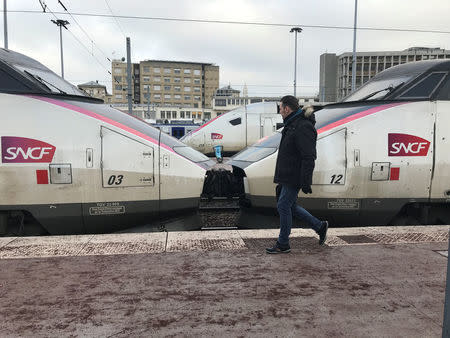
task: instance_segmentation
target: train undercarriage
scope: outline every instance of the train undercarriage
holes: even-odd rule
[[[278,226],[279,222],[275,198],[273,197],[272,207],[260,208],[253,206],[249,197],[245,192],[244,185],[245,172],[237,167],[233,167],[232,171],[222,168],[215,168],[208,171],[206,177],[201,197],[198,213],[202,222],[202,226],[190,226],[185,228],[190,230],[197,229],[209,230],[245,228],[273,228]],[[349,217],[343,219],[346,221],[333,221],[333,211],[327,210],[325,212],[307,208],[309,210],[320,218],[331,219],[331,226],[356,226],[379,225],[429,225],[450,224],[450,205],[446,203],[432,203],[428,201],[397,204],[395,211],[385,212],[381,217],[368,213],[369,217]],[[49,233],[28,210],[10,210],[8,211],[0,211],[0,236],[26,236],[49,235]],[[306,225],[294,220],[294,226],[301,227]],[[162,225],[159,229],[170,231],[170,226]],[[180,228],[182,223],[188,221],[182,217],[178,221]],[[375,223],[370,222],[377,218]]]
[[[331,226],[357,226],[380,225],[429,225],[450,224],[450,206],[448,203],[432,202],[428,201],[412,202],[406,200],[387,201],[387,204],[391,203],[395,204],[392,208],[388,208],[384,211],[370,210],[370,206],[361,215],[361,217],[355,216],[355,212],[347,212],[347,217],[337,217],[333,221],[333,213],[339,213],[332,210],[324,210],[318,206],[317,214],[319,218],[331,219]],[[245,172],[241,168],[233,166],[232,172],[222,168],[208,170],[202,194],[202,198],[211,201],[215,199],[232,199],[238,201],[240,209],[240,216],[237,222],[237,227],[276,227],[279,223],[275,197],[271,203],[272,207],[262,208],[257,208],[253,206],[249,196],[245,194],[244,183]],[[300,222],[294,224],[300,227],[304,225]],[[326,204],[327,199],[321,199],[321,202]],[[313,206],[310,211],[315,214]],[[362,206],[366,203],[360,202]],[[382,215],[373,215],[377,213]],[[358,213],[361,211],[354,211]]]

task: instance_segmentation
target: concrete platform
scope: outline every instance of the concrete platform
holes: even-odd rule
[[[290,337],[344,336],[361,337],[399,336],[418,337],[440,337],[442,332],[449,226],[429,226],[425,227],[383,227],[330,229],[327,244],[320,248],[312,231],[300,229],[293,230],[290,254],[266,255],[263,249],[275,241],[277,230],[245,230],[194,232],[13,238],[0,238],[0,337],[31,336],[143,337],[156,336],[209,336],[256,337],[267,336]]]

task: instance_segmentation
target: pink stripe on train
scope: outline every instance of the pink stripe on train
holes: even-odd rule
[[[133,134],[149,141],[158,146],[158,141],[149,136],[138,131],[114,120],[93,112],[77,106],[61,101],[46,97],[37,96],[31,95],[26,95],[29,97],[43,101],[74,111],[78,112],[82,114],[96,119],[112,125],[123,130]],[[173,149],[166,145],[161,142],[160,146],[176,154]]]
[[[317,130],[318,134],[325,132],[334,128],[366,116],[371,115],[380,111],[388,109],[397,106],[405,104],[411,102],[399,102],[397,103],[393,103],[377,106],[361,112],[348,116],[342,119],[335,122],[329,124]]]

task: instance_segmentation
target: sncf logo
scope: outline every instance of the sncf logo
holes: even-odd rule
[[[427,156],[430,144],[430,142],[422,138],[412,135],[405,134],[390,133],[388,136],[388,156]]]
[[[2,163],[49,163],[52,161],[56,148],[52,145],[38,140],[20,137],[11,137],[1,136]]]
[[[218,133],[211,133],[211,139],[222,139],[223,137],[223,135]]]

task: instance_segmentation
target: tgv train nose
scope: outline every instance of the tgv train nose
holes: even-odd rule
[[[189,146],[197,150],[201,150],[203,146],[203,139],[201,133],[193,133],[191,134],[185,135],[180,141]]]

